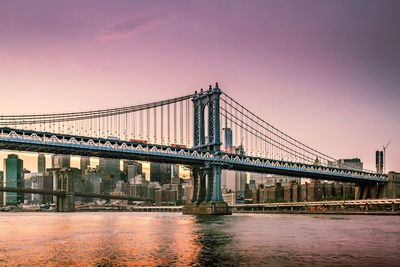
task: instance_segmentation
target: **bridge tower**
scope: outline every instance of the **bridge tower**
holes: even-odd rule
[[[73,181],[69,174],[69,169],[64,169],[64,168],[57,171],[56,172],[56,187],[58,191],[62,191],[66,194],[62,196],[57,196],[56,201],[56,210],[59,212],[71,212],[75,211],[75,204],[74,185]]]
[[[210,85],[208,91],[201,91],[196,93],[192,100],[193,103],[194,125],[193,137],[195,149],[213,155],[216,160],[212,163],[205,166],[193,166],[192,171],[194,179],[194,191],[191,205],[190,203],[183,208],[183,214],[231,214],[230,209],[223,200],[221,188],[221,175],[222,165],[217,159],[221,157],[220,126],[220,99],[221,91],[217,82],[214,88]]]

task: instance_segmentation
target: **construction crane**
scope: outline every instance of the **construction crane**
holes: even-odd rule
[[[383,173],[385,173],[386,169],[386,150],[389,145],[390,145],[391,141],[391,139],[387,144],[383,146],[383,154],[384,160]]]

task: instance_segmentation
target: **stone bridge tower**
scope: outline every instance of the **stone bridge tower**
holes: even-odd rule
[[[221,155],[220,146],[221,148],[220,133],[220,99],[221,91],[217,82],[214,88],[210,85],[209,90],[197,92],[193,99],[194,129],[193,133],[194,141],[194,148],[199,151],[204,152],[208,152],[216,158],[215,162],[205,166],[193,166],[192,170],[194,181],[194,189],[192,203],[185,206],[183,210],[183,214],[232,214],[226,203],[223,201],[221,189],[221,172],[222,166],[218,159]]]

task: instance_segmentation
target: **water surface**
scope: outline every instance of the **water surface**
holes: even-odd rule
[[[34,266],[64,266],[68,265],[87,266],[379,266],[400,266],[400,217],[382,216],[316,215],[241,214],[229,216],[206,217],[186,216],[175,213],[142,213],[114,212],[94,213],[79,212],[75,213],[0,213],[0,266]]]

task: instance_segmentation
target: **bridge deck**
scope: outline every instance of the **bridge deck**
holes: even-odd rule
[[[213,155],[207,152],[197,151],[193,149],[143,143],[131,142],[119,140],[55,134],[45,132],[29,131],[7,128],[0,128],[0,149],[75,155],[147,161],[161,162],[196,166],[205,166],[215,164],[220,164],[225,169],[230,169],[238,171],[243,171],[275,174],[296,177],[336,181],[373,184],[380,183],[386,183],[387,179],[386,175],[354,170],[342,169],[330,167],[278,160],[273,160],[260,157],[242,156],[234,154],[223,153],[220,155]]]

